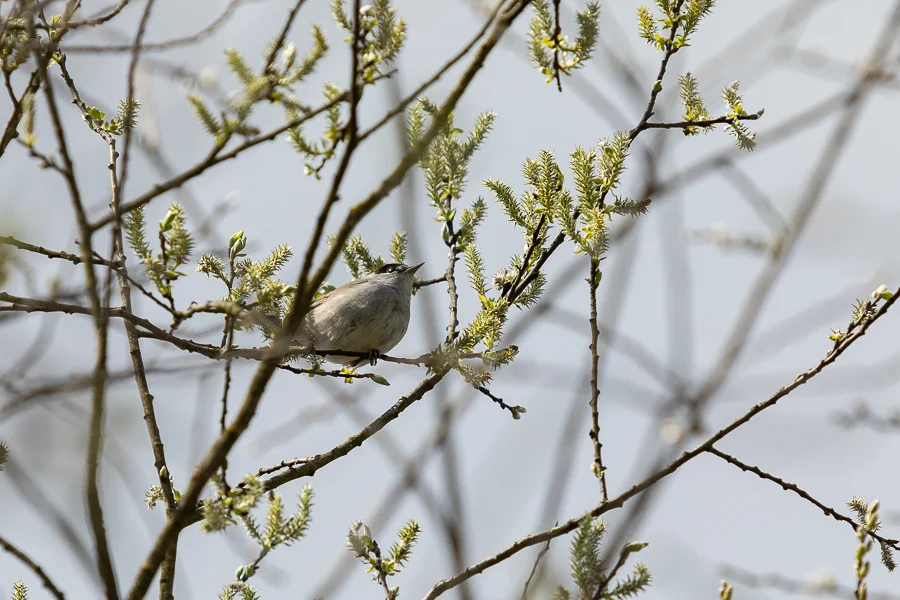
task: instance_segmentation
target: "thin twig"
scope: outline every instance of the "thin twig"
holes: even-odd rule
[[[457,245],[458,233],[454,231],[454,224],[452,220],[445,221],[448,234],[445,243],[448,249],[448,260],[444,278],[447,283],[447,291],[449,298],[449,315],[444,346],[448,349],[459,334],[457,330],[459,325],[458,314],[458,304],[459,296],[456,284],[455,273],[455,267],[458,260],[459,251]],[[445,210],[450,214],[452,207],[452,195],[448,195]]]
[[[302,477],[313,476],[317,471],[352,451],[374,435],[435,387],[447,373],[439,372],[422,381],[411,393],[401,398],[390,408],[357,433],[341,444],[324,453],[308,458],[285,461],[276,466],[259,470],[270,474],[284,469],[288,469],[263,481],[265,491],[269,491]],[[187,503],[183,502],[179,512],[183,512],[183,527],[199,521],[202,515],[196,510],[187,510]]]
[[[22,250],[45,256],[48,258],[62,259],[71,262],[76,265],[81,264],[82,260],[81,256],[63,251],[56,251],[22,241],[10,236],[0,236],[0,245],[7,245],[15,247]],[[96,265],[105,266],[109,265],[110,262],[96,256],[91,258],[91,262]]]
[[[604,593],[619,571],[624,566],[629,554],[624,547],[623,547],[615,564],[608,574],[604,575],[600,584],[598,587],[596,592],[593,597],[593,600],[601,600]]]
[[[786,481],[768,473],[755,466],[744,463],[733,456],[723,452],[714,447],[710,447],[706,451],[739,468],[743,471],[752,473],[763,479],[776,483],[786,491],[791,491],[814,505],[826,515],[845,523],[849,524],[855,532],[860,524],[852,518],[838,512],[815,499],[807,492],[800,488],[795,484]],[[866,530],[869,535],[880,542],[900,551],[900,542],[895,539],[886,538],[874,531]]]
[[[437,284],[446,281],[446,275],[442,275],[442,276],[431,279],[425,280],[416,280],[414,283],[414,288],[417,289]]]
[[[838,342],[818,364],[800,375],[791,383],[783,387],[766,400],[755,405],[743,415],[710,437],[691,451],[687,451],[664,467],[607,502],[602,503],[584,515],[580,515],[550,529],[524,537],[500,552],[469,567],[454,576],[437,582],[422,600],[433,600],[463,582],[525,549],[563,535],[575,530],[585,516],[596,518],[614,509],[621,508],[629,500],[645,491],[667,477],[698,456],[706,452],[722,439],[751,420],[756,415],[772,406],[798,388],[811,380],[831,364],[863,335],[873,323],[880,319],[900,296],[900,288],[895,294],[880,307],[873,317],[862,322],[858,329]]]
[[[236,9],[244,0],[230,0],[223,11],[205,27],[193,34],[160,42],[143,44],[140,48],[142,52],[164,51],[195,44],[217,32],[235,13]],[[121,44],[117,45],[73,45],[65,47],[68,53],[86,53],[97,54],[133,52],[134,44]],[[93,24],[85,21],[84,24]]]
[[[526,581],[520,600],[527,600],[528,594],[528,589],[537,571],[541,561],[548,552],[550,547],[550,544],[552,540],[548,539],[544,547],[539,552],[533,564],[529,575]],[[557,523],[554,525],[558,525],[558,521]]]
[[[305,276],[298,277],[297,289],[303,291],[302,296],[298,294],[287,315],[286,326],[287,331],[296,330],[309,308],[312,291],[319,287],[336,260],[341,249],[359,222],[385,198],[400,182],[445,124],[449,116],[490,53],[515,20],[529,3],[525,0],[518,0],[511,4],[496,22],[489,36],[475,54],[472,61],[420,140],[372,193],[351,209],[335,237],[326,257],[309,281]],[[171,541],[188,522],[187,518],[194,511],[201,492],[212,474],[250,424],[265,390],[276,368],[276,358],[290,342],[290,335],[279,335],[267,357],[262,360],[250,383],[243,402],[228,429],[218,437],[196,469],[188,485],[182,493],[182,503],[178,510],[166,523],[136,576],[128,595],[128,600],[141,600],[149,587]],[[443,375],[443,370],[424,381],[423,394],[435,385]]]
[[[296,2],[290,11],[286,20],[275,42],[270,48],[265,60],[263,72],[266,74],[274,74],[274,63],[279,52],[284,44],[299,10],[306,0],[296,0]]]
[[[98,16],[80,21],[73,21],[69,23],[69,29],[77,29],[96,26],[104,24],[117,16],[128,4],[130,0],[120,0],[117,5],[104,14],[98,14]]]
[[[603,464],[602,455],[602,444],[600,440],[599,409],[599,351],[598,347],[599,331],[597,323],[597,290],[600,280],[599,260],[591,257],[588,283],[590,294],[590,315],[589,320],[591,339],[589,348],[591,353],[591,384],[589,405],[591,413],[591,425],[589,433],[593,448],[594,458],[592,470],[599,483],[601,495],[601,502],[606,502],[608,498],[608,491],[606,479],[606,468]]]
[[[376,541],[372,539],[372,551],[375,557],[375,560],[373,566],[376,572],[377,581],[382,587],[385,593],[385,600],[394,600],[394,599],[387,581],[387,575],[383,568],[381,550]]]
[[[719,569],[721,575],[732,582],[747,588],[774,590],[789,594],[809,596],[827,596],[845,599],[855,597],[855,588],[839,586],[832,581],[819,583],[813,580],[802,581],[788,578],[777,573],[761,574],[753,573],[731,565],[722,565]],[[900,596],[892,594],[869,591],[867,596],[869,600],[900,600]]]
[[[546,222],[546,214],[542,212],[537,225],[532,233],[531,239],[523,257],[522,262],[513,279],[509,286],[504,289],[501,295],[509,298],[510,302],[514,301],[524,290],[528,284],[519,285],[522,277],[530,265],[532,256],[537,248],[540,247],[543,239],[542,232]],[[547,251],[552,253],[552,250]]]
[[[113,219],[112,237],[113,243],[113,260],[110,268],[117,276],[124,313],[133,313],[129,277],[124,261],[124,242],[121,224],[121,206],[122,180],[118,178],[117,162],[118,156],[115,137],[95,123],[80,96],[76,86],[66,67],[65,55],[61,55],[59,62],[61,73],[73,97],[73,102],[78,108],[89,127],[103,139],[109,149],[109,161],[108,166],[112,199],[110,206]],[[150,392],[136,328],[132,321],[125,319],[125,327],[135,380],[144,413],[144,418],[154,457],[154,464],[163,494],[167,514],[171,514],[177,508],[166,459],[164,447],[155,412],[154,399]],[[174,563],[176,552],[173,546],[166,555],[167,563],[161,576],[160,600],[172,600],[175,568]],[[148,0],[134,44],[138,45],[145,29],[154,0]],[[139,53],[135,49],[129,74],[129,94],[133,94],[133,78]],[[127,169],[123,163],[123,177]],[[126,152],[128,136],[126,131]]]
[[[704,383],[696,392],[690,402],[695,422],[699,410],[703,408],[723,385],[744,349],[748,336],[761,312],[765,301],[783,271],[789,257],[823,195],[827,184],[834,171],[834,166],[847,147],[846,141],[862,112],[859,108],[874,82],[868,74],[863,74],[845,101],[843,115],[825,145],[820,158],[788,227],[772,251],[768,262],[740,310],[738,321],[730,333],[717,363]],[[884,26],[871,54],[874,61],[882,61],[893,43],[900,25],[900,2],[898,2]]]
[[[7,552],[11,554],[35,573],[42,582],[45,588],[58,600],[65,600],[64,594],[53,582],[40,565],[36,563],[22,551],[4,538],[0,536],[0,547]]]
[[[180,349],[218,360],[229,358],[237,358],[260,361],[271,355],[272,347],[244,348],[237,348],[223,353],[219,346],[200,343],[189,339],[178,337],[155,325],[151,322],[119,307],[112,307],[107,309],[109,317],[122,319],[135,324],[145,330],[136,332],[139,338],[147,338],[167,342]],[[32,312],[91,315],[90,309],[83,306],[52,301],[16,296],[0,291],[0,302],[8,302],[10,306],[0,306],[0,312]],[[413,358],[395,357],[387,355],[378,356],[380,361],[416,366],[434,366],[454,360],[487,359],[486,353],[477,352],[449,355],[427,353]],[[222,301],[215,301],[202,305],[196,305],[192,315],[200,312],[227,313],[243,311],[238,314],[244,315],[248,312],[235,304]],[[368,358],[370,353],[335,349],[314,352],[323,357],[329,355]],[[306,350],[303,348],[288,348],[288,353]],[[325,374],[315,370],[313,374]],[[508,349],[516,349],[512,344]],[[297,370],[306,373],[310,370]]]
[[[384,380],[384,378],[374,373],[366,373],[348,372],[340,370],[334,370],[328,371],[320,369],[306,368],[299,368],[286,365],[281,365],[277,368],[296,374],[304,374],[312,376],[323,376],[344,379],[359,379]]]
[[[476,35],[457,54],[452,57],[430,78],[424,82],[416,89],[399,102],[376,123],[366,130],[360,133],[358,141],[360,144],[377,131],[393,118],[405,110],[408,105],[420,97],[429,87],[435,83],[448,71],[468,54],[475,45],[488,31],[504,2],[497,2],[494,10]]]
[[[649,100],[639,123],[629,131],[629,139],[633,140],[644,130],[648,128],[648,121],[653,116],[656,103],[659,94],[662,90],[665,76],[670,59],[678,50],[674,43],[680,24],[677,19],[670,29],[669,36],[665,44],[665,52],[661,61],[657,75],[651,90]],[[675,4],[672,10],[673,14],[679,15],[685,0],[676,0]]]
[[[314,293],[308,285],[307,280],[312,269],[316,251],[320,244],[328,217],[334,205],[339,199],[340,188],[346,174],[350,161],[358,142],[358,109],[363,89],[360,83],[359,63],[360,57],[360,34],[361,30],[360,15],[360,0],[354,0],[354,7],[350,78],[350,115],[344,131],[347,140],[328,193],[319,212],[313,233],[307,246],[302,267],[296,288],[302,292],[300,305],[309,304]],[[298,303],[295,302],[288,319],[289,328],[292,332]],[[317,290],[322,283],[318,283],[314,285]],[[306,305],[302,310],[309,310]],[[340,245],[343,249],[343,240]]]
[[[730,124],[736,121],[752,121],[760,119],[762,115],[757,113],[745,115],[737,115],[732,117],[724,116],[706,120],[670,122],[648,122],[643,124],[643,129],[687,129],[693,127],[698,127],[700,128],[713,126],[717,124]]]
[[[291,460],[282,461],[281,463],[265,468],[261,468],[256,472],[257,477],[262,477],[269,474],[277,472],[284,469],[292,469],[297,466],[305,464],[309,462],[311,458],[308,457],[304,458],[299,458]]]
[[[553,49],[553,58],[554,74],[559,92],[562,93],[561,72],[559,59],[561,38],[562,36],[560,16],[560,8],[561,0],[553,0],[554,12],[554,18]]]
[[[298,126],[325,112],[330,108],[347,100],[350,92],[344,92],[335,98],[267,133],[247,139],[229,152],[221,153],[215,148],[209,152],[205,158],[193,166],[165,182],[154,185],[151,189],[132,201],[123,203],[121,212],[124,214],[146,204],[157,197],[167,192],[180,187],[188,181],[200,175],[210,168],[236,157],[245,151],[265,142],[271,141],[290,129]],[[111,223],[112,217],[108,214],[94,222],[92,227],[97,230]]]
[[[275,476],[265,480],[264,486],[267,491],[304,476],[312,476],[315,472],[360,446],[389,423],[398,417],[404,411],[430,391],[442,380],[447,372],[438,372],[423,380],[412,392],[398,400],[395,404],[360,431],[341,444],[323,454],[315,455],[311,459],[290,472]]]
[[[519,414],[523,409],[519,406],[508,405],[504,400],[496,396],[485,387],[480,385],[472,386],[481,393],[489,398],[504,410],[508,410],[513,416],[513,418],[519,419]]]
[[[91,414],[86,465],[86,491],[88,510],[96,551],[97,567],[104,584],[107,600],[118,600],[118,590],[103,517],[103,508],[99,497],[98,474],[101,450],[107,369],[107,335],[108,313],[101,303],[93,261],[92,232],[81,197],[75,174],[73,162],[69,153],[61,118],[53,93],[47,68],[51,56],[45,55],[39,59],[44,90],[60,156],[66,172],[65,179],[75,211],[76,220],[81,238],[82,260],[85,267],[86,287],[90,301],[97,346],[95,356]],[[62,18],[64,28],[78,4],[77,0],[69,0]]]
[[[147,0],[130,50],[131,58],[127,75],[127,90],[125,98],[126,108],[125,120],[126,124],[135,122],[137,118],[136,110],[132,112],[132,104],[135,100],[135,79],[142,49],[141,45],[152,9],[155,5],[155,0]],[[124,193],[130,162],[131,147],[133,139],[133,127],[126,127],[123,135],[121,165],[118,184],[114,192],[118,197],[118,204],[121,205],[121,199]],[[120,206],[115,208],[118,212]],[[122,251],[124,255],[124,247]]]
[[[17,101],[13,104],[13,110],[0,137],[0,157],[4,154],[9,143],[18,136],[18,127],[23,115],[23,101],[29,94],[33,95],[38,91],[40,84],[40,75],[38,71],[32,73],[28,84]]]

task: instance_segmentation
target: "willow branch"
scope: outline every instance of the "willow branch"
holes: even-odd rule
[[[149,43],[141,45],[141,52],[163,51],[196,44],[219,30],[234,14],[242,0],[230,0],[225,9],[212,21],[202,29],[191,35],[155,43]],[[117,45],[72,45],[66,47],[66,51],[72,53],[82,53],[99,54],[132,52],[134,48],[133,44],[121,44]],[[77,24],[100,24],[85,21]],[[122,0],[121,5],[127,4],[127,0]],[[113,18],[114,14],[104,19]]]
[[[11,554],[17,559],[34,572],[42,582],[45,588],[58,600],[65,600],[64,594],[54,583],[41,566],[36,563],[27,555],[7,540],[0,536],[0,548]]]
[[[814,505],[826,515],[831,517],[838,521],[848,523],[855,532],[860,524],[850,517],[842,514],[818,501],[807,492],[796,485],[768,473],[755,466],[744,463],[733,456],[719,450],[714,447],[711,447],[706,451],[739,468],[743,471],[752,473],[763,479],[777,484],[786,491],[790,491]],[[898,540],[886,538],[874,531],[867,530],[867,534],[882,543],[900,551]]]
[[[433,600],[472,577],[528,548],[574,531],[585,516],[596,518],[612,510],[623,507],[627,501],[645,491],[673,473],[698,456],[710,450],[717,443],[734,431],[748,423],[754,417],[814,378],[830,365],[863,335],[873,323],[883,317],[900,296],[900,288],[893,296],[882,305],[871,318],[860,322],[854,332],[839,340],[819,363],[799,376],[791,383],[783,387],[766,400],[755,405],[743,415],[716,433],[692,450],[687,451],[664,467],[607,502],[601,503],[585,515],[580,515],[550,529],[524,537],[498,553],[470,566],[452,577],[437,582],[422,600]]]
[[[83,260],[81,256],[63,251],[56,251],[22,241],[10,236],[0,236],[0,245],[7,245],[15,247],[19,249],[41,255],[51,259],[60,259],[68,261],[76,265],[81,264]],[[93,264],[98,265],[105,266],[110,263],[101,258],[95,256],[90,259]]]
[[[93,261],[92,232],[85,210],[76,179],[73,162],[69,153],[61,118],[52,90],[47,69],[50,56],[43,56],[39,70],[59,151],[66,174],[64,178],[75,210],[76,221],[81,238],[80,243],[86,278],[86,288],[90,302],[96,341],[92,403],[86,465],[86,495],[91,528],[97,553],[96,559],[98,571],[104,584],[105,593],[108,600],[118,600],[118,590],[104,522],[102,505],[99,497],[98,474],[101,450],[107,371],[107,333],[108,315],[100,300]],[[78,4],[77,0],[68,0],[62,23],[67,23]]]

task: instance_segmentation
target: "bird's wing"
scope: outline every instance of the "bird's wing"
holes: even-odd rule
[[[369,282],[365,279],[355,279],[314,300],[310,306],[310,310],[312,310],[319,306],[327,297],[334,296],[339,296],[343,292],[348,291],[361,285],[365,285]]]
[[[345,315],[351,307],[347,303],[357,295],[347,293],[348,291],[352,292],[361,285],[372,283],[362,279],[351,281],[314,300],[295,337],[300,343],[305,344],[311,343],[323,333],[320,329],[323,324],[317,322],[323,318],[322,312],[327,301],[331,303],[328,308],[329,312],[335,311],[341,315]]]

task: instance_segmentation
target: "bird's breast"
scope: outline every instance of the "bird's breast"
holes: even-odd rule
[[[359,294],[349,294],[321,304],[309,313],[304,322],[304,333],[317,350],[338,349],[357,352],[367,352],[375,349],[386,353],[400,342],[407,331],[409,319],[409,298],[404,298],[395,290],[386,286],[373,286],[374,289],[361,290]]]

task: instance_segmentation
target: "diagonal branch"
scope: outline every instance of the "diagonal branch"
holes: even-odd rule
[[[160,42],[143,44],[140,49],[144,52],[155,51],[163,51],[195,44],[215,33],[235,14],[237,8],[244,0],[230,0],[224,10],[212,21],[202,29],[190,35]],[[120,44],[118,45],[75,45],[67,46],[66,51],[72,53],[82,53],[99,54],[133,52],[134,44]],[[104,21],[112,18],[129,0],[122,0],[119,7],[111,14],[103,17]],[[78,26],[98,24],[103,21],[95,22],[85,21],[71,24],[73,27]]]
[[[267,133],[250,138],[235,147],[230,152],[220,153],[218,146],[210,151],[205,158],[193,166],[164,182],[154,185],[151,189],[132,201],[123,203],[121,212],[124,214],[146,204],[157,197],[167,192],[180,187],[188,181],[198,176],[213,167],[236,157],[245,151],[258,145],[273,140],[290,129],[298,126],[325,112],[329,109],[349,99],[349,91],[345,91],[337,97],[313,110],[298,117]],[[98,229],[112,223],[112,215],[106,215],[93,223],[93,228]]]
[[[42,582],[45,588],[58,600],[65,600],[64,594],[53,582],[40,565],[36,563],[26,554],[4,538],[0,536],[0,548],[11,554],[35,573]]]
[[[763,471],[758,467],[746,464],[736,458],[711,446],[707,451],[746,472],[750,472],[763,479],[776,483],[786,491],[791,491],[814,505],[826,515],[831,517],[838,521],[847,523],[856,531],[859,526],[858,522],[851,518],[838,512],[815,499],[808,493],[794,484]],[[895,549],[900,550],[899,540],[886,538],[874,531],[867,530],[868,535],[882,543]]]
[[[454,576],[437,582],[422,600],[433,600],[452,588],[513,556],[524,549],[556,538],[576,530],[584,516],[596,518],[614,509],[621,508],[629,500],[645,491],[667,477],[698,456],[710,450],[718,442],[734,431],[746,424],[756,415],[773,406],[780,400],[815,377],[830,365],[864,334],[873,323],[883,317],[900,296],[899,288],[892,297],[884,303],[872,317],[859,323],[854,332],[839,340],[820,362],[799,376],[791,383],[783,387],[766,400],[755,405],[743,415],[716,433],[692,450],[687,451],[664,467],[607,502],[603,502],[586,514],[577,516],[556,527],[522,538],[500,552],[469,567]]]
[[[56,258],[65,260],[71,262],[76,265],[81,264],[82,260],[81,256],[63,251],[56,251],[22,241],[10,236],[0,236],[0,245],[8,245],[26,251],[42,255],[51,259]],[[93,264],[103,266],[110,264],[101,258],[95,256],[90,259]]]
[[[829,180],[835,171],[834,166],[848,147],[846,141],[863,112],[861,106],[869,90],[877,83],[870,70],[862,75],[853,89],[844,101],[843,114],[824,147],[815,169],[789,225],[778,243],[771,253],[769,261],[742,306],[738,320],[727,340],[717,363],[704,383],[690,401],[695,420],[697,414],[710,400],[725,382],[744,349],[749,334],[753,328],[771,291],[784,269],[789,257],[823,195]],[[896,2],[870,56],[874,64],[879,64],[888,53],[896,38],[900,20],[900,2]]]
[[[296,286],[303,292],[295,300],[287,317],[285,329],[289,332],[295,330],[309,309],[312,295],[310,291],[319,287],[337,258],[339,252],[357,224],[395,188],[400,184],[406,173],[417,161],[422,152],[438,133],[488,56],[507,30],[529,3],[525,0],[518,0],[510,3],[495,24],[489,36],[475,54],[470,64],[451,93],[420,142],[406,155],[392,172],[365,200],[353,207],[339,230],[326,258],[309,281],[302,277],[298,280],[302,285]],[[170,517],[138,573],[128,594],[129,600],[138,600],[143,598],[168,548],[181,529],[188,524],[187,518],[194,510],[204,486],[253,419],[262,396],[277,366],[277,358],[290,341],[290,335],[281,334],[277,338],[273,347],[262,361],[251,381],[244,400],[228,428],[219,436],[197,468],[182,496],[182,502],[175,514]]]
[[[23,100],[30,94],[35,94],[39,88],[40,82],[40,74],[36,70],[31,76],[28,84],[17,101],[14,104],[12,113],[9,118],[0,138],[0,156],[2,156],[11,141],[18,136],[18,127],[23,115]]]

